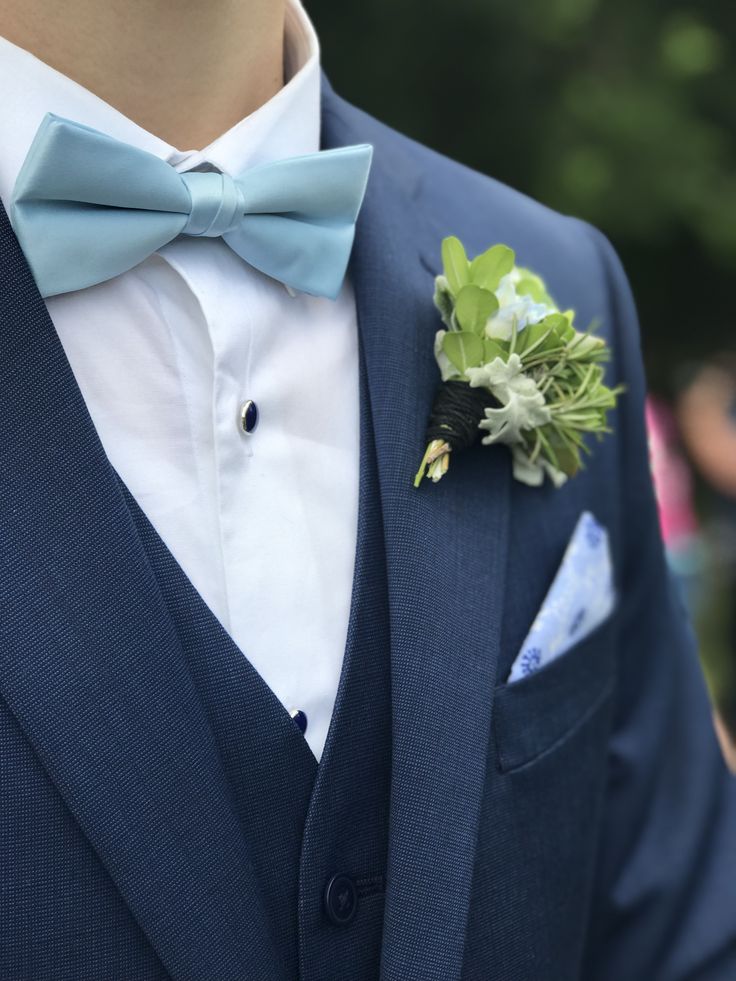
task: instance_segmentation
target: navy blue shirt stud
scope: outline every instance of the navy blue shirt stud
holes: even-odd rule
[[[292,719],[300,730],[303,735],[306,733],[308,721],[306,713],[298,709],[294,709],[289,713]]]
[[[257,428],[259,417],[259,411],[256,403],[252,400],[248,400],[242,404],[240,412],[240,425],[243,431],[247,434],[251,434]]]

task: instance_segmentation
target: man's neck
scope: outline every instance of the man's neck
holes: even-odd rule
[[[0,6],[0,34],[86,87],[147,130],[181,150],[200,149],[271,98],[283,85],[283,48],[285,0],[143,0],[5,0]]]

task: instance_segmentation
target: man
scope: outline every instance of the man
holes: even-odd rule
[[[317,41],[301,7],[285,0],[115,4],[105,1],[6,0],[2,7],[0,195],[27,247],[25,256],[4,214],[0,241],[1,440],[0,741],[2,752],[0,975],[13,981],[435,979],[677,981],[736,977],[736,794],[719,758],[691,635],[667,580],[650,483],[643,426],[643,383],[633,306],[615,255],[598,234],[406,140],[343,102],[319,75]],[[597,318],[614,353],[609,379],[627,384],[610,438],[596,446],[587,469],[559,490],[514,483],[506,449],[467,449],[441,483],[412,486],[438,376],[432,350],[439,321],[431,300],[443,236],[458,235],[473,254],[504,241],[585,324]],[[618,591],[618,607],[602,625],[539,673],[507,685],[511,668],[585,510],[607,529]],[[329,257],[342,178],[300,182],[268,165],[326,150],[358,146],[326,161],[365,162],[367,143],[374,153],[347,279]],[[150,209],[129,202],[152,191],[139,166],[176,194],[192,194],[185,234],[152,246],[115,275],[91,275],[123,247],[137,248]],[[197,237],[219,220],[235,174],[250,189],[260,166],[270,194],[295,194],[293,207],[253,224],[263,238]],[[292,261],[338,279],[335,301],[258,270]],[[271,235],[300,212],[302,195],[320,203],[311,234],[325,234],[325,248],[288,252],[297,230]],[[21,204],[31,183],[42,208],[55,181],[79,188],[34,226]],[[102,186],[126,212],[112,228],[98,198]],[[53,134],[90,150],[52,153]]]

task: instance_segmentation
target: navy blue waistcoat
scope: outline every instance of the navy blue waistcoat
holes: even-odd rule
[[[391,758],[389,629],[383,533],[380,512],[371,505],[378,493],[375,451],[364,373],[361,369],[361,423],[360,496],[355,571],[345,656],[333,717],[319,768],[297,725],[211,613],[127,489],[123,492],[172,621],[218,748],[234,806],[251,858],[273,945],[287,977],[311,981],[350,977],[356,981],[374,981],[379,971],[385,891]]]

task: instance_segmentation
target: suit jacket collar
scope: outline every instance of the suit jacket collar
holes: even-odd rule
[[[424,449],[424,430],[438,381],[432,342],[439,323],[432,304],[433,278],[426,265],[439,255],[440,239],[423,215],[422,182],[406,140],[374,138],[379,126],[345,104],[325,85],[322,139],[327,147],[359,142],[375,142],[374,165],[359,222],[352,267],[375,432],[386,545],[391,625],[393,725],[392,801],[383,956],[384,978],[454,980],[460,977],[475,850],[490,731],[490,718],[502,616],[510,472],[505,452],[469,452],[453,460],[450,474],[439,484],[413,489],[412,479]]]

